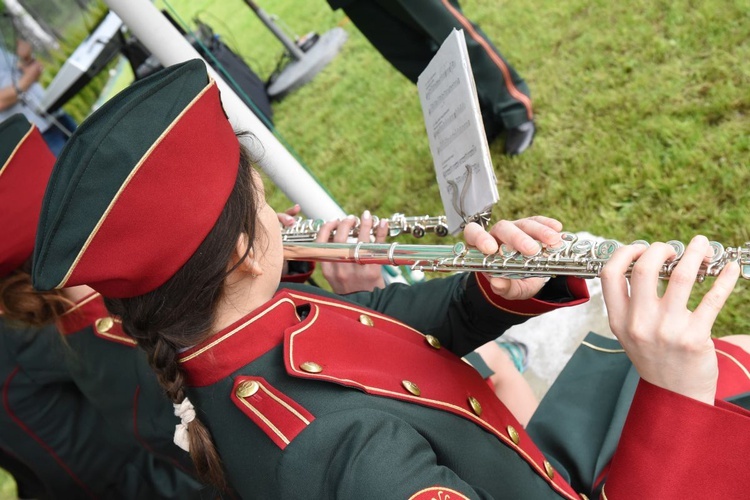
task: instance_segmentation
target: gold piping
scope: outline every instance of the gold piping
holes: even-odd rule
[[[66,315],[78,309],[100,296],[99,292],[95,292],[90,295],[82,300],[66,311],[61,315],[61,317]]]
[[[750,371],[738,360],[735,357],[728,353],[719,349],[716,349],[716,352],[721,354],[727,357],[733,362],[741,369],[748,379],[750,379]]]
[[[257,416],[258,416],[287,446],[290,442],[282,432],[275,426],[258,410],[247,402],[244,398],[237,398],[246,406]]]
[[[597,346],[590,343],[586,341],[582,341],[581,344],[594,350],[607,353],[625,353],[625,349],[608,349]]]
[[[28,131],[19,142],[16,146],[7,160],[0,170],[0,176],[4,172],[6,168],[10,163],[20,148],[27,139],[34,129],[36,127],[32,124],[30,129]]]
[[[458,495],[460,500],[464,499],[469,500],[469,498],[458,491],[453,489],[444,487],[436,486],[425,488],[417,492],[410,496],[408,500],[412,500],[418,496],[424,493],[432,491],[445,492],[452,494]],[[447,500],[453,497],[448,496],[444,496],[446,497],[439,496],[439,498]]]
[[[128,185],[131,180],[150,156],[153,151],[157,148],[166,136],[180,120],[210,88],[216,85],[214,81],[210,81],[206,86],[180,113],[160,135],[157,139],[145,153],[131,171],[128,176],[120,187],[96,225],[88,237],[63,279],[55,288],[63,288],[96,235],[120,196]]]
[[[259,383],[260,388],[269,396],[283,406],[290,412],[296,416],[301,420],[308,426],[311,422],[308,420],[298,412],[296,410],[267,389],[266,389],[262,383]]]
[[[272,311],[281,304],[286,302],[291,303],[294,307],[294,303],[289,299],[284,298],[257,316],[243,323],[231,331],[223,335],[197,351],[184,358],[178,360],[179,363],[184,363],[196,357],[215,346],[264,316]]]

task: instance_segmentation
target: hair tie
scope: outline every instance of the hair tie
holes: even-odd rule
[[[181,419],[181,423],[175,426],[174,442],[176,445],[185,451],[189,452],[189,445],[188,424],[194,420],[196,416],[194,408],[192,404],[186,396],[180,404],[173,404],[174,410],[174,414]]]

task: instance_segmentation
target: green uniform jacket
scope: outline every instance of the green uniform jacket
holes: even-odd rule
[[[44,329],[11,327],[0,320],[0,364],[3,404],[0,413],[0,446],[36,474],[40,483],[34,493],[39,498],[77,499],[82,498],[177,498],[183,490],[180,477],[172,466],[160,462],[136,446],[114,446],[112,438],[119,432],[108,424],[77,387],[65,361],[70,349],[56,330],[50,327]]]
[[[639,380],[637,372],[617,340],[589,333],[543,399],[531,419],[526,430],[535,442],[540,443],[543,452],[549,457],[564,457],[565,463],[576,464],[570,469],[572,486],[579,488],[591,483],[597,493],[606,480],[611,461],[617,447]],[[750,354],[735,345],[715,339],[719,367],[717,398],[750,410]],[[588,411],[596,406],[597,412]]]
[[[65,359],[72,378],[80,391],[115,431],[112,437],[113,444],[126,449],[134,447],[175,468],[169,479],[175,483],[173,496],[181,498],[195,498],[215,496],[214,492],[197,481],[189,454],[174,444],[173,439],[175,427],[179,422],[169,401],[147,361],[145,353],[137,347],[136,342],[122,331],[119,323],[110,317],[99,294],[95,293],[82,300],[62,316],[56,325],[69,347]]]
[[[484,276],[464,274],[411,286],[389,286],[385,290],[348,296],[344,299],[302,286],[283,290],[262,307],[181,355],[180,362],[190,386],[189,393],[201,419],[208,425],[224,463],[231,486],[244,498],[447,498],[582,498],[569,483],[565,457],[545,457],[476,371],[458,357],[532,314],[557,307],[544,300],[508,302],[492,294]],[[605,486],[609,498],[688,498],[691,491],[709,498],[715,491],[732,499],[750,486],[741,457],[750,446],[750,415],[732,405],[708,406],[641,381]],[[716,466],[709,484],[693,470],[698,465]],[[675,435],[690,434],[687,447],[674,454]],[[573,297],[581,297],[581,280],[569,280]],[[698,440],[716,428],[726,429],[712,441]],[[718,458],[718,451],[736,446],[740,450]],[[677,471],[660,466],[669,458]],[[584,494],[593,491],[594,485],[585,485]]]

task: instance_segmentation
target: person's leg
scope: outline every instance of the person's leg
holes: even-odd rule
[[[435,54],[437,47],[422,29],[411,18],[410,14],[402,8],[399,2],[393,1],[362,0],[352,2],[343,8],[347,16],[380,54],[396,69],[414,83]]]
[[[495,341],[484,344],[475,350],[486,364],[494,373],[490,377],[497,396],[508,408],[518,421],[525,427],[538,406],[539,402],[530,386],[518,369],[506,350],[500,347]]]
[[[533,113],[529,87],[516,71],[504,58],[482,30],[465,16],[457,0],[430,0],[419,2],[402,2],[403,7],[438,48],[453,29],[463,29],[485,124],[489,136],[491,127],[510,129],[518,126],[533,119]]]

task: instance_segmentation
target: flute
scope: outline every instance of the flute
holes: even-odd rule
[[[486,255],[462,242],[452,245],[429,245],[357,243],[284,243],[284,257],[288,260],[310,260],[326,262],[351,262],[361,264],[384,264],[398,266],[410,266],[412,270],[431,272],[483,272],[495,277],[518,279],[537,277],[572,276],[586,279],[599,277],[604,267],[616,249],[622,246],[619,242],[609,239],[598,242],[594,240],[581,240],[573,233],[562,233],[562,245],[552,248],[541,245],[538,254],[531,256],[526,256],[502,246],[498,254]],[[696,281],[701,282],[707,277],[716,277],[729,262],[739,262],[743,279],[750,279],[750,241],[741,247],[726,247],[713,240],[710,244],[713,251],[712,257],[701,265],[696,277]],[[681,242],[673,240],[668,242],[676,251],[676,256],[663,264],[659,277],[667,280],[684,253],[685,245]],[[649,244],[641,239],[633,243]],[[626,275],[630,275],[632,264]]]
[[[407,216],[397,213],[386,219],[388,223],[388,237],[394,237],[404,234],[411,234],[417,238],[421,238],[427,233],[434,233],[442,237],[449,235],[446,216]],[[282,242],[313,242],[325,221],[318,219],[305,219],[298,217],[293,225],[282,228]],[[357,223],[349,233],[349,237],[357,237],[359,233],[360,222],[357,218]],[[374,234],[375,229],[381,220],[377,216],[373,216],[373,222],[370,235]]]

